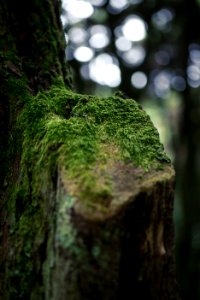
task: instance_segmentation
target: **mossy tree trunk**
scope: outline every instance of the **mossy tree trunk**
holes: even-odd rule
[[[20,1],[9,0],[0,2],[0,99],[1,203],[0,218],[1,222],[0,273],[0,299],[67,299],[71,300],[130,299],[179,299],[175,273],[173,250],[173,231],[172,218],[174,173],[160,143],[158,133],[145,113],[132,99],[125,99],[115,96],[103,99],[92,96],[79,95],[70,90],[70,77],[64,55],[64,39],[60,22],[60,2],[53,0],[42,0]]]

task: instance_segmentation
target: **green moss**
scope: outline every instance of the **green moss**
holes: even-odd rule
[[[54,86],[48,91],[38,93],[36,97],[31,97],[19,119],[19,127],[23,129],[24,140],[22,157],[23,171],[27,173],[27,165],[33,172],[33,192],[37,194],[41,188],[40,184],[42,181],[41,176],[44,176],[42,170],[46,169],[49,174],[54,171],[57,165],[63,165],[67,171],[68,177],[74,180],[79,181],[80,191],[84,197],[92,198],[105,197],[109,196],[111,190],[110,179],[105,177],[107,165],[109,161],[120,160],[142,167],[147,170],[151,167],[158,168],[165,162],[169,161],[159,140],[159,136],[148,116],[138,105],[133,99],[123,99],[117,96],[102,98],[91,96],[80,95],[65,89],[60,83],[58,86]],[[97,172],[97,167],[103,171]]]
[[[29,293],[33,274],[37,274],[37,270],[33,269],[38,264],[40,269],[41,257],[35,259],[34,255],[43,244],[46,252],[45,237],[46,232],[51,230],[55,220],[51,221],[53,208],[50,197],[54,190],[52,185],[57,183],[57,169],[60,168],[65,174],[66,182],[69,196],[64,195],[58,206],[57,235],[59,242],[64,249],[70,249],[82,258],[85,253],[79,254],[80,247],[73,247],[77,232],[70,224],[70,210],[78,197],[82,201],[87,200],[86,204],[102,212],[108,208],[112,195],[112,180],[108,171],[116,161],[123,161],[145,169],[161,167],[164,162],[168,163],[168,160],[159,141],[159,136],[150,119],[134,100],[121,98],[117,96],[102,98],[77,94],[65,88],[63,84],[59,79],[51,89],[45,92],[39,92],[35,97],[28,94],[22,79],[19,83],[13,79],[9,83],[14,91],[13,97],[21,95],[20,102],[23,108],[18,118],[15,134],[20,136],[20,141],[23,141],[20,166],[20,174],[10,198],[7,204],[9,209],[12,232],[10,230],[10,239],[15,247],[15,259],[10,252],[10,270],[8,275],[10,284],[14,288],[10,293],[14,300],[20,292],[21,297],[26,298]],[[98,257],[101,250],[97,244],[92,251],[94,257]],[[50,253],[50,258],[44,267],[44,271],[47,275],[51,260],[54,254]],[[69,215],[66,219],[66,210]]]
[[[7,281],[8,299],[13,299],[26,298],[28,300],[33,281],[33,276],[39,271],[41,262],[40,261],[40,253],[37,253],[44,242],[46,226],[45,222],[47,221],[42,204],[34,205],[34,200],[31,201],[30,194],[28,198],[25,192],[18,187],[18,193],[16,194],[16,198],[10,199],[10,202],[15,203],[17,209],[19,210],[23,202],[25,206],[19,214],[17,211],[13,211],[9,212],[12,217],[15,212],[15,219],[13,218],[9,220],[10,224],[10,235],[9,239],[12,246],[10,249],[7,270]]]

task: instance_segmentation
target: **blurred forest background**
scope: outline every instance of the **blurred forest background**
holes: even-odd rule
[[[124,97],[130,97],[141,103],[152,119],[159,132],[167,153],[171,158],[176,170],[176,192],[174,214],[174,219],[176,231],[176,253],[177,271],[183,299],[192,300],[200,299],[200,30],[200,0],[106,0],[63,0],[61,17],[68,46],[66,50],[67,57],[73,69],[75,90],[82,93],[95,94],[106,96],[119,90],[124,93]]]

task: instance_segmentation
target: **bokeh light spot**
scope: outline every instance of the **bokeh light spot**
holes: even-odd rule
[[[75,59],[81,62],[87,62],[91,60],[94,54],[93,50],[91,48],[83,46],[78,47],[74,52],[74,55]]]
[[[79,44],[84,43],[87,38],[87,33],[83,28],[79,27],[72,27],[68,32],[69,39],[72,43]]]
[[[152,19],[153,22],[157,28],[161,29],[161,30],[166,28],[166,27],[169,23],[170,22],[173,20],[174,16],[173,12],[167,8],[162,8],[162,9],[153,14]]]
[[[154,86],[156,95],[160,97],[163,97],[167,95],[170,89],[170,82],[171,76],[167,73],[169,72],[161,71],[154,77]]]
[[[132,48],[128,51],[123,53],[122,56],[123,59],[126,64],[130,66],[139,66],[144,60],[146,55],[146,51],[145,51],[144,47],[138,45]]]
[[[135,15],[132,15],[125,19],[124,25],[122,27],[122,31],[124,35],[128,40],[136,42],[139,41],[143,40],[146,36],[146,27],[144,21],[139,17]]]
[[[131,41],[130,41],[123,36],[122,36],[118,38],[117,38],[115,42],[115,44],[116,48],[120,51],[126,51],[130,50],[132,45]]]
[[[188,77],[187,79],[188,83],[191,87],[196,88],[200,86],[200,67],[196,65],[192,64],[188,66],[187,71],[187,77]]]
[[[134,73],[133,74],[131,77],[131,82],[133,86],[134,87],[138,89],[141,89],[145,87],[147,83],[147,77],[145,73],[139,71]]]
[[[129,4],[127,0],[110,0],[109,3],[109,10],[111,13],[114,12],[120,12],[126,8],[127,8]]]
[[[95,25],[91,27],[90,30],[91,38],[90,36],[89,42],[90,46],[94,48],[99,49],[106,47],[109,44],[110,40],[109,35],[109,31],[107,27],[103,25]]]
[[[66,10],[68,14],[75,18],[80,19],[85,19],[89,17],[93,14],[94,10],[92,4],[86,1],[80,0],[63,0],[62,5],[64,9],[65,10]]]
[[[106,85],[112,87],[118,87],[121,82],[121,73],[119,68],[117,64],[115,63],[116,59],[115,60],[108,54],[104,53],[99,55],[95,58],[89,63],[89,70],[90,78],[94,81],[102,85]]]
[[[179,92],[184,91],[186,87],[186,83],[184,78],[180,76],[174,76],[172,79],[171,84],[174,89]]]

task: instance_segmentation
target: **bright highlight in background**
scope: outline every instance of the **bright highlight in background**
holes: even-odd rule
[[[85,42],[87,38],[87,34],[85,30],[83,28],[79,27],[72,27],[68,32],[69,40],[74,43],[76,44],[80,44]]]
[[[131,82],[134,87],[138,89],[141,89],[145,87],[147,83],[147,75],[146,77],[145,73],[139,71],[134,73],[133,74],[131,78]]]
[[[88,2],[87,1],[79,0],[63,0],[62,3],[63,8],[72,16],[76,18],[83,19],[90,17],[93,14],[94,10],[93,6]]]
[[[79,61],[82,62],[86,62],[91,60],[94,54],[93,50],[91,48],[83,46],[81,46],[77,48],[74,53],[74,57]]]
[[[130,41],[123,36],[120,36],[120,37],[116,39],[115,44],[118,50],[122,51],[126,51],[130,50],[132,45],[131,41]]]
[[[119,68],[116,64],[111,56],[105,53],[101,54],[91,61],[89,65],[89,74],[91,79],[96,82],[102,85],[106,85],[112,87],[118,87],[121,82],[121,73]]]
[[[109,35],[109,31],[106,26],[102,25],[95,25],[91,27],[90,30],[91,38],[90,36],[89,42],[90,46],[94,48],[99,49],[106,47],[109,44],[110,40]]]
[[[128,1],[126,0],[110,0],[109,3],[110,5],[116,9],[120,10],[123,9],[128,6]]]
[[[144,22],[140,17],[133,15],[126,19],[124,24],[122,27],[122,31],[124,36],[129,40],[135,42],[143,40],[146,36],[146,27]]]
[[[88,26],[87,31],[83,25],[86,19],[91,17],[96,11],[95,6],[102,6],[107,0],[62,0],[63,14],[62,16],[63,26],[69,26],[68,34],[66,34],[66,39],[69,44],[67,55],[69,60],[75,59],[77,61],[83,64],[80,69],[81,76],[87,80],[92,80],[98,84],[114,88],[119,86],[121,82],[121,72],[117,58],[113,55],[104,52],[100,54],[101,50],[110,44],[111,36],[111,30],[102,23]],[[140,44],[135,44],[135,42],[141,42],[146,36],[146,25],[142,18],[137,15],[133,14],[124,19],[123,23],[115,28],[114,32],[115,36],[115,44],[118,54],[126,65],[130,67],[136,67],[143,63],[146,56],[145,48]],[[134,87],[140,89],[144,87],[147,83],[147,79],[145,74],[141,72],[136,72],[132,75],[131,82]],[[111,13],[117,13],[129,6],[129,0],[108,0],[108,6],[113,9]]]
[[[144,47],[138,45],[132,48],[128,51],[123,53],[122,57],[123,59],[128,65],[133,66],[138,66],[144,61],[146,54]]]

